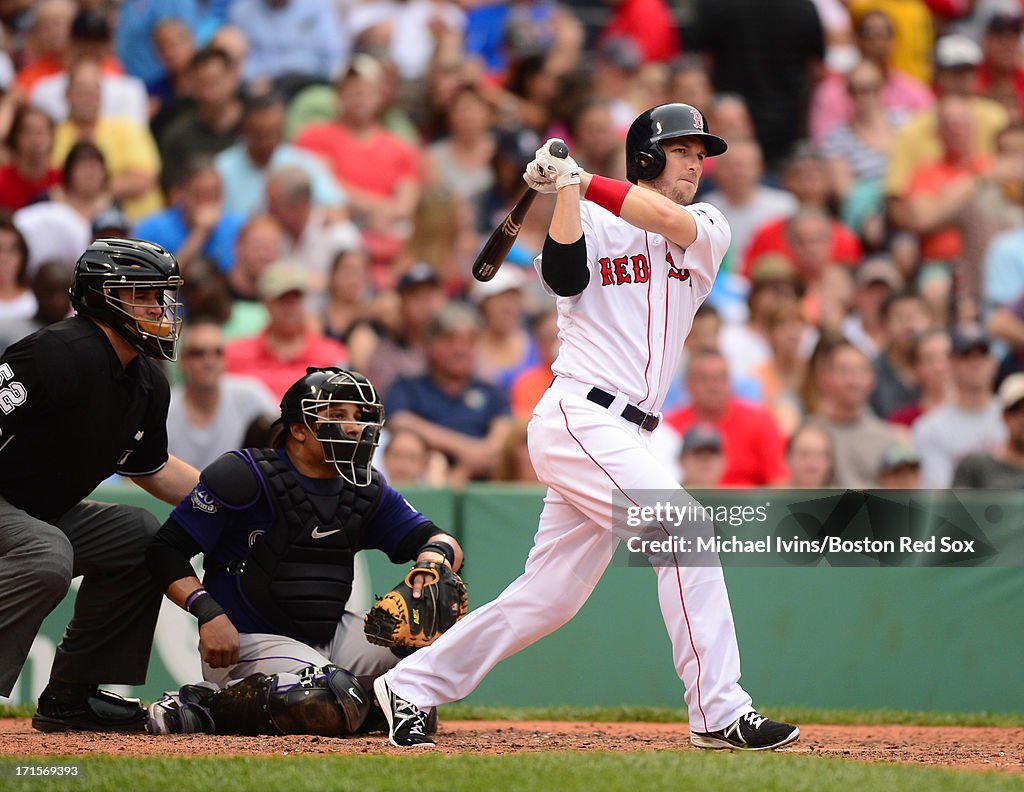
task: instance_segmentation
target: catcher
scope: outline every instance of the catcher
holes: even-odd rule
[[[462,566],[462,548],[386,483],[371,463],[385,415],[373,385],[360,374],[335,368],[311,369],[284,394],[272,448],[227,452],[203,470],[197,487],[175,508],[146,553],[149,568],[170,599],[198,619],[204,683],[186,686],[149,706],[148,729],[152,734],[207,732],[223,734],[313,734],[339,736],[386,725],[372,697],[372,682],[408,653],[431,642],[466,612],[466,589],[455,572]],[[400,585],[363,616],[346,609],[353,582],[355,552],[370,548],[381,550],[395,563],[416,562]],[[189,559],[203,553],[205,573],[201,584]]]

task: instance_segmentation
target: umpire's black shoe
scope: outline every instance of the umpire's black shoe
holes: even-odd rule
[[[137,699],[127,699],[92,685],[55,685],[51,682],[40,697],[37,710],[32,720],[33,728],[42,732],[83,731],[124,732],[144,732],[146,727],[146,711]]]
[[[739,750],[770,750],[782,747],[796,741],[801,734],[796,726],[769,720],[755,711],[750,711],[739,718],[729,726],[721,730],[707,733],[691,732],[690,740],[692,745],[702,748]]]

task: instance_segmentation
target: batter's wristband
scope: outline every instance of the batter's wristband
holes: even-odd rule
[[[627,194],[632,187],[630,183],[597,175],[592,175],[585,197],[587,199],[618,216]]]
[[[417,553],[417,557],[424,552],[429,551],[437,552],[445,557],[450,567],[454,567],[455,559],[455,551],[449,544],[442,542],[431,542],[420,547]]]
[[[192,601],[187,609],[197,620],[200,626],[225,613],[223,609],[215,599],[204,589],[200,592],[195,592],[197,595]]]

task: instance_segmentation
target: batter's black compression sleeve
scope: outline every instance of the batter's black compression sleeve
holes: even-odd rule
[[[202,552],[202,548],[190,534],[171,517],[163,525],[147,549],[146,558],[147,567],[155,581],[165,590],[174,581],[188,577],[196,577],[196,573],[191,564],[191,558]]]
[[[554,293],[563,297],[575,296],[583,292],[589,283],[590,273],[587,263],[587,251],[585,237],[581,236],[578,241],[568,244],[558,243],[548,235],[545,240],[542,255],[541,267],[544,280]]]

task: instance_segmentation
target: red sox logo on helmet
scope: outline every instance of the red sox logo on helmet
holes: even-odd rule
[[[691,108],[691,112],[693,117],[694,123],[696,128],[702,130],[704,129],[704,120],[701,113],[696,108]]]

